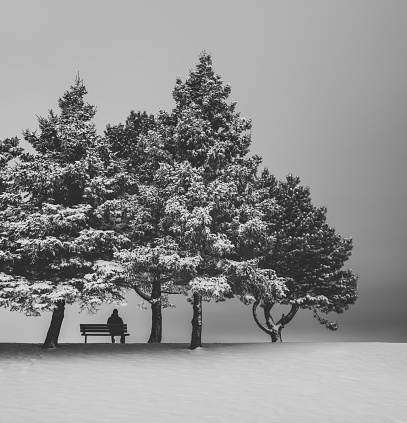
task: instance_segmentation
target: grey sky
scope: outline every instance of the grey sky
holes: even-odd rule
[[[407,341],[406,275],[407,227],[406,221],[407,197],[406,181],[407,133],[407,3],[403,1],[351,0],[289,1],[148,1],[14,1],[0,2],[1,87],[0,114],[0,139],[21,134],[22,129],[37,129],[36,115],[46,115],[49,108],[57,109],[57,99],[73,82],[78,70],[89,92],[88,101],[98,107],[96,121],[100,134],[107,124],[123,122],[132,109],[156,113],[159,108],[170,110],[173,105],[171,94],[176,77],[186,78],[203,49],[212,54],[214,68],[232,88],[231,100],[236,101],[243,117],[253,117],[252,152],[261,155],[271,172],[282,178],[289,173],[300,175],[303,184],[310,186],[314,204],[328,206],[328,221],[341,235],[354,237],[354,253],[348,265],[359,275],[359,302],[338,318],[339,332],[329,333],[304,310],[284,331],[285,340],[370,340]],[[253,324],[250,308],[231,301],[225,304],[205,304],[203,341],[268,340]],[[0,318],[8,323],[8,328],[0,330],[0,341],[19,341],[41,342],[51,315],[36,320],[0,309]],[[191,312],[189,304],[182,298],[176,300],[179,307],[165,312],[164,341],[189,341]],[[79,321],[104,321],[110,313],[110,308],[91,318],[76,313],[76,307],[68,308],[61,338],[76,342]],[[138,334],[137,342],[142,342],[149,329],[149,312],[138,311],[135,296],[121,313]]]

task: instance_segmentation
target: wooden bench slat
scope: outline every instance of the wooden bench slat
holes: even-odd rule
[[[81,336],[112,336],[108,333],[104,333],[104,334],[95,333],[91,334],[87,333],[89,334],[81,334]],[[116,336],[129,336],[131,335],[127,333],[123,333],[125,334],[115,335]]]
[[[127,324],[80,324],[80,327],[103,327],[120,326],[127,326]]]
[[[82,332],[107,332],[110,330],[108,329],[96,328],[98,329],[81,329]],[[127,329],[123,328],[112,328],[112,330],[120,330],[127,331]]]
[[[81,333],[85,335],[88,334],[101,334],[99,335],[107,334],[111,334],[110,331],[90,331],[92,332],[86,331],[82,331]],[[120,331],[114,332],[112,333],[116,334],[113,336],[118,336],[123,333],[124,334],[128,333],[126,332],[128,331]]]
[[[127,328],[124,326],[114,326],[110,327],[95,327],[87,328],[89,327],[81,328],[79,329],[83,330],[87,330],[91,331],[96,330],[101,330],[118,329],[122,329],[126,330]]]
[[[84,332],[93,333],[110,333],[110,330],[90,330],[92,331],[86,330],[81,330],[81,332],[86,333]],[[128,331],[126,330],[115,330],[113,331],[112,329],[112,332],[121,332],[125,333]]]
[[[114,330],[118,329],[123,330],[127,330],[127,328],[125,327],[112,327],[110,328],[80,328],[81,331],[109,331],[110,329]]]
[[[127,332],[127,324],[109,324],[80,324],[81,336],[85,336],[85,344],[87,341],[87,337],[90,336],[131,336]],[[111,329],[114,333],[114,335],[110,334]]]
[[[87,328],[105,328],[109,327],[120,326],[127,327],[127,324],[122,324],[124,325],[118,324],[84,324],[80,324],[80,327]]]

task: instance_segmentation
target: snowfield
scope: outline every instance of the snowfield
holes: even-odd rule
[[[62,344],[57,350],[42,350],[38,344],[11,344],[0,344],[0,379],[1,421],[9,423],[64,422],[86,423],[121,422],[230,422],[370,423],[407,422],[407,343],[293,343],[207,344],[202,348],[190,352],[187,344]]]

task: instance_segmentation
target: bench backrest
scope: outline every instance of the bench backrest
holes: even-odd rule
[[[104,333],[110,332],[110,329],[116,330],[119,329],[125,333],[127,333],[127,324],[80,324],[80,331],[83,333],[95,332]]]

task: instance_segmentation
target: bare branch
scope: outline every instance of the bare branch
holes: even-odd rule
[[[275,333],[274,332],[268,329],[261,324],[258,318],[257,313],[257,308],[260,302],[261,301],[257,300],[256,301],[253,305],[252,312],[253,310],[253,316],[256,323],[259,327],[263,331],[271,336]]]
[[[142,291],[140,289],[137,285],[135,285],[133,286],[136,293],[144,300],[148,302],[150,302],[152,298],[148,295],[146,294]]]
[[[275,324],[275,323],[271,314],[271,309],[273,308],[274,304],[275,303],[265,302],[264,302],[262,306],[262,307],[264,310],[264,314],[267,326],[270,330]]]
[[[277,323],[278,324],[285,325],[289,323],[294,317],[298,311],[299,309],[299,305],[297,304],[292,304],[290,312],[286,315],[283,314],[281,318]]]

